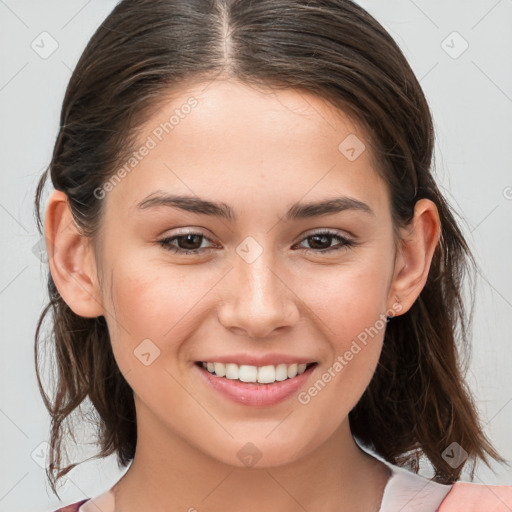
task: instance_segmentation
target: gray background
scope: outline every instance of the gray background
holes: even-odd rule
[[[512,251],[512,0],[435,1],[419,0],[367,0],[359,2],[387,28],[404,52],[420,81],[433,111],[436,129],[436,175],[449,201],[463,217],[462,226],[481,268],[474,316],[473,349],[467,380],[477,400],[487,435],[505,458],[512,459],[511,421],[512,417],[512,351],[510,341],[512,322],[512,274],[510,262]],[[45,264],[36,256],[39,239],[31,210],[37,178],[49,162],[57,132],[61,102],[72,70],[92,33],[117,2],[110,0],[0,0],[0,132],[1,156],[0,189],[0,223],[2,238],[0,281],[0,304],[2,327],[2,357],[0,361],[0,440],[1,446],[0,511],[54,510],[60,504],[49,490],[42,467],[50,420],[38,392],[33,361],[33,340],[36,323],[45,301]],[[112,486],[122,475],[112,458],[103,461],[91,460],[71,471],[61,493],[65,504],[96,495]],[[495,474],[482,463],[477,466],[475,483],[512,484],[512,471],[495,463]],[[76,461],[94,455],[95,448],[83,434],[84,447],[70,452]],[[422,474],[430,476],[429,467],[423,465]]]

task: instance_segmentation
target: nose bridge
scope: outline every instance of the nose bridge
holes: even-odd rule
[[[243,329],[250,337],[263,337],[269,335],[274,329],[287,325],[292,325],[298,318],[298,312],[294,303],[293,296],[284,283],[283,276],[280,276],[276,257],[271,249],[266,249],[252,237],[248,237],[237,247],[233,270],[230,274],[233,281],[228,297],[224,297],[223,306],[219,314],[219,318],[225,327]]]
[[[242,259],[237,263],[236,270],[242,285],[239,290],[242,296],[245,295],[247,299],[253,306],[257,307],[260,305],[267,306],[278,301],[282,285],[279,281],[275,271],[271,270],[275,267],[275,259],[270,251],[265,251],[250,263]]]

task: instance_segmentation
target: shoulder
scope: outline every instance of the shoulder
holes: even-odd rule
[[[484,509],[487,512],[510,512],[512,509],[512,485],[489,485],[465,482],[454,482],[450,491],[442,502],[438,512],[458,512],[463,509],[466,512],[479,512]]]
[[[108,489],[102,493],[93,497],[90,497],[74,503],[59,509],[53,512],[99,512],[97,511],[106,512],[115,512],[115,500],[114,487]]]
[[[432,512],[437,511],[439,506],[450,491],[452,486],[437,483],[419,474],[411,472],[405,468],[385,462],[388,466],[392,473],[385,487],[379,512],[396,512],[399,510],[402,512]]]
[[[86,502],[91,498],[87,498],[78,502],[68,505],[55,511],[56,512],[78,512],[80,506]]]

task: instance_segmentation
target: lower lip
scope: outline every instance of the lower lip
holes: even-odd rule
[[[268,406],[276,404],[286,399],[297,392],[310,376],[317,364],[314,364],[309,367],[301,374],[283,381],[279,381],[269,384],[261,384],[247,383],[236,380],[223,377],[218,377],[210,373],[203,367],[196,364],[194,366],[200,373],[202,377],[212,388],[231,400],[240,404],[254,406]]]

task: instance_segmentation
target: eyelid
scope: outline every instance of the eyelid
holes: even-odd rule
[[[301,241],[305,238],[311,237],[312,236],[326,234],[334,236],[338,236],[345,239],[356,242],[357,237],[346,231],[338,229],[332,228],[317,228],[306,232],[300,235],[298,240]]]

